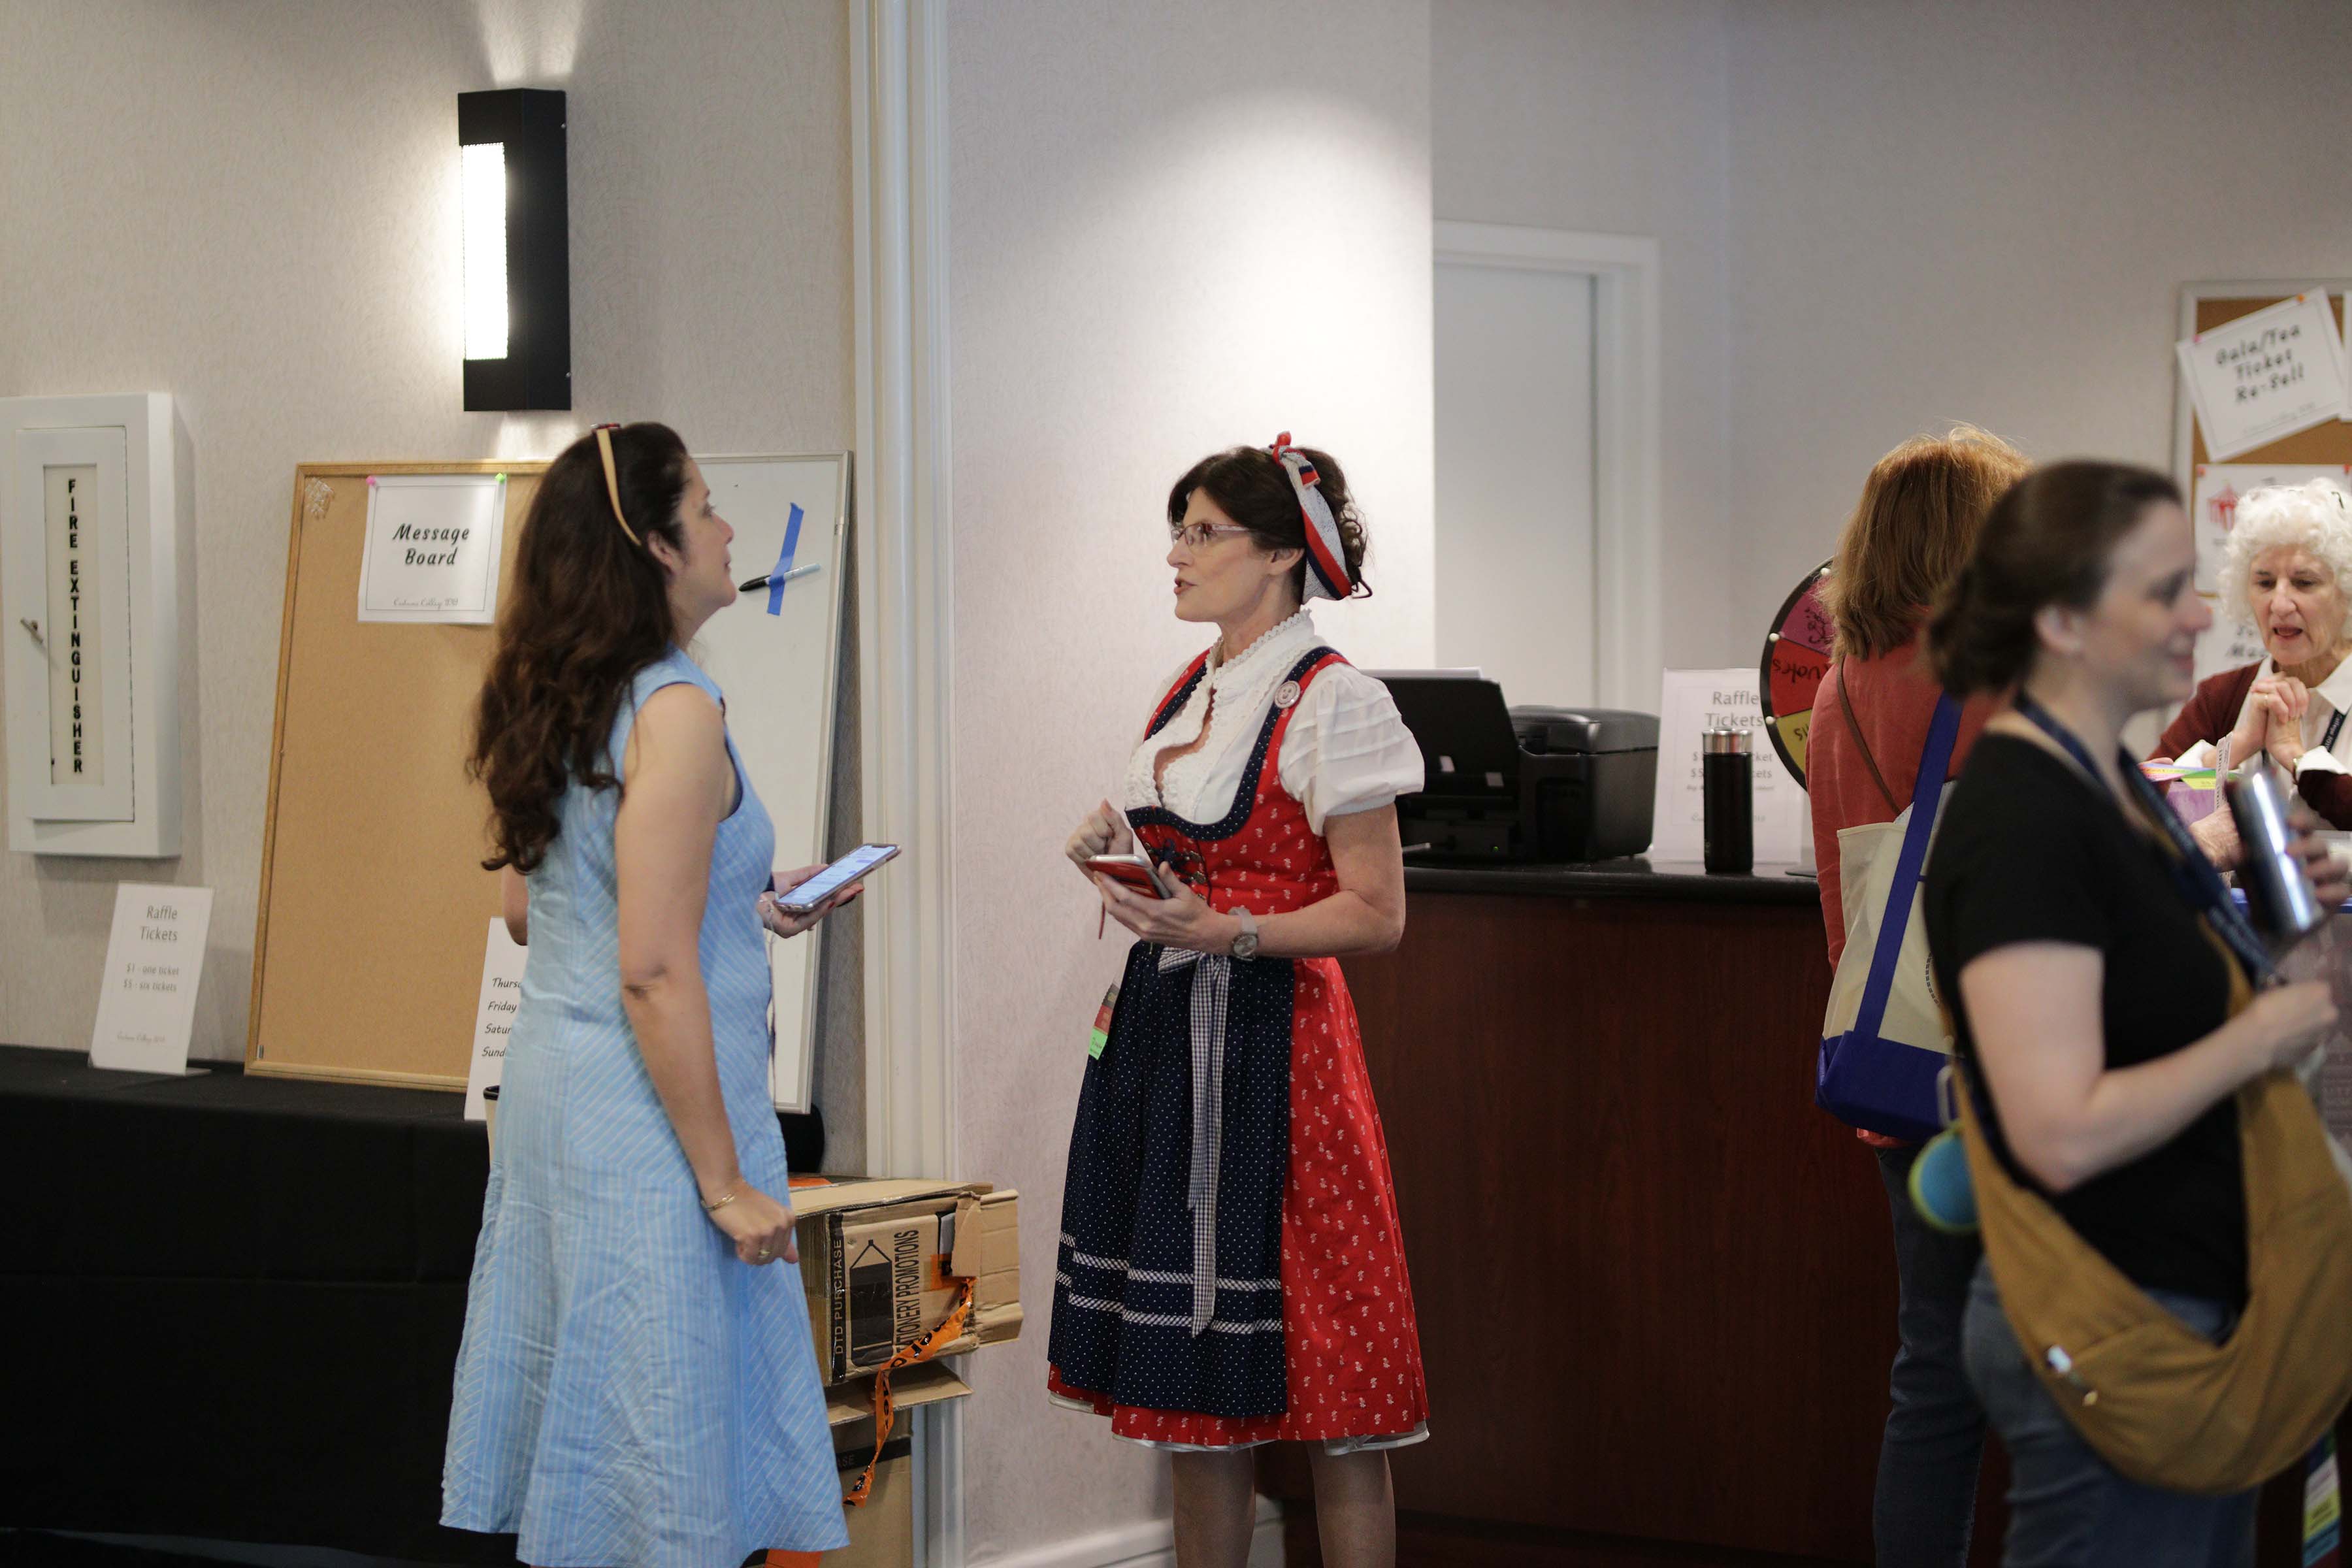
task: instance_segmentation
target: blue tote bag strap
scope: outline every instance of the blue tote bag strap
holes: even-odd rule
[[[1907,827],[1901,846],[1860,1007],[1852,1033],[1865,1038],[1875,1038],[1881,1026],[1940,801],[1959,726],[1960,706],[1949,694],[1940,695],[1919,761]]]

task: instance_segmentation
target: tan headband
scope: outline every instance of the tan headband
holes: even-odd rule
[[[615,519],[632,543],[642,548],[642,542],[627,521],[623,512],[618,493],[615,464],[610,433],[615,426],[609,425],[599,425],[594,432],[599,447],[608,495]]]

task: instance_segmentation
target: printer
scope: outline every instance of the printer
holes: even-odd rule
[[[1499,685],[1468,669],[1370,671],[1385,683],[1423,755],[1424,788],[1397,802],[1402,842],[1437,858],[1478,862],[1586,862],[1642,854],[1651,843],[1660,721],[1654,715],[1591,707],[1507,706]]]

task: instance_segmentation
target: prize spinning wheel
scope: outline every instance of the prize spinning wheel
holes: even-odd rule
[[[1814,700],[1830,668],[1832,625],[1821,596],[1822,584],[1830,574],[1832,563],[1826,562],[1805,576],[1781,605],[1767,638],[1759,674],[1759,689],[1767,731],[1779,756],[1801,788],[1805,782],[1808,737]]]

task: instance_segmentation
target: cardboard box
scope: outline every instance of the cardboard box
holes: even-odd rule
[[[914,1532],[912,1510],[910,1410],[937,1401],[968,1396],[971,1390],[937,1362],[907,1367],[892,1376],[892,1392],[898,1416],[883,1447],[866,1503],[844,1510],[850,1537],[848,1547],[824,1556],[825,1568],[912,1568]],[[856,1483],[875,1452],[871,1377],[867,1376],[827,1390],[827,1408],[843,1492]]]
[[[802,1267],[821,1379],[832,1385],[879,1368],[899,1349],[920,1342],[945,1320],[955,1299],[955,1279],[973,1279],[973,1307],[961,1335],[938,1353],[948,1356],[1017,1338],[1021,1326],[1016,1192],[983,1184],[908,1179],[838,1178],[792,1188]]]

